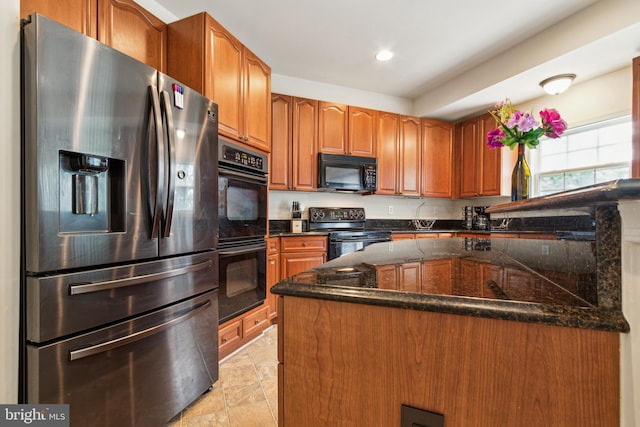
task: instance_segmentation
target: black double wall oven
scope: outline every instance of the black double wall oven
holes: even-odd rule
[[[219,322],[223,323],[261,304],[266,297],[266,245],[265,236],[267,232],[267,181],[268,161],[266,155],[248,149],[220,137],[218,152],[218,216],[216,260],[218,273],[219,295]]]

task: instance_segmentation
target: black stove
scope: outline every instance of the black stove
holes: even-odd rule
[[[328,231],[329,244],[328,259],[330,260],[349,253],[362,249],[371,244],[381,242],[386,242],[391,240],[391,231],[370,230],[366,230],[366,218],[364,208],[309,208],[309,231]]]

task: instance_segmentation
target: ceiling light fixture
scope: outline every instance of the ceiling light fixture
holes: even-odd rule
[[[388,50],[381,50],[375,56],[378,61],[386,61],[390,60],[393,56],[393,52],[392,52]]]
[[[574,79],[576,78],[576,74],[561,74],[554,76],[550,77],[540,82],[539,84],[547,94],[556,95],[561,93],[568,89]]]

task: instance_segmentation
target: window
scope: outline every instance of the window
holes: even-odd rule
[[[597,123],[569,130],[561,138],[555,139],[543,138],[536,150],[532,150],[532,155],[536,157],[534,161],[536,192],[540,196],[586,186],[617,179],[629,178],[631,173],[631,139],[632,129],[630,116],[620,118]]]

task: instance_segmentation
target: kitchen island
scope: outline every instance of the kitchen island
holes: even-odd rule
[[[589,200],[582,207],[592,213],[595,226],[594,234],[563,235],[561,240],[472,238],[426,239],[380,243],[286,279],[271,290],[280,296],[279,359],[280,424],[286,426],[399,426],[403,404],[443,416],[447,426],[551,426],[621,426],[620,340],[631,329],[622,312],[621,294],[620,217],[609,199]],[[553,209],[560,207],[554,198]]]

